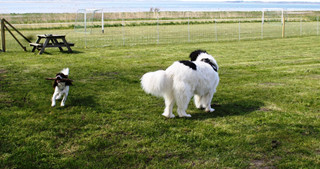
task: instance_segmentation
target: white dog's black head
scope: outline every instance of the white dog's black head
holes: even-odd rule
[[[198,49],[200,50],[196,50],[192,52],[191,51],[189,58],[190,56],[191,61],[196,61],[197,59],[200,54],[204,53],[209,54],[204,50]]]
[[[190,57],[191,61],[202,61],[209,64],[213,69],[217,72],[219,68],[217,63],[215,59],[204,50],[196,50],[192,52],[189,57]]]

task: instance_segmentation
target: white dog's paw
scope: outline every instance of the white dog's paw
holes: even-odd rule
[[[62,107],[66,105],[63,103],[62,102],[60,106],[62,106]]]
[[[191,117],[191,115],[189,114],[185,114],[180,116],[178,117]]]
[[[57,104],[55,102],[52,102],[51,107],[53,107]]]
[[[162,115],[168,118],[174,118],[176,116],[172,114],[171,115],[167,113],[163,113]]]
[[[191,115],[189,114],[187,114],[183,117],[191,117]]]
[[[201,109],[202,107],[200,103],[195,102],[195,105],[197,109]]]
[[[199,109],[203,109],[203,106],[201,105],[196,105],[196,108]]]
[[[206,109],[206,112],[214,112],[216,110],[212,108],[209,109]]]

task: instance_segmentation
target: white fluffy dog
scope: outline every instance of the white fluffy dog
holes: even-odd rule
[[[143,75],[141,79],[141,83],[142,87],[145,92],[159,97],[163,97],[165,101],[165,107],[164,112],[162,115],[169,118],[173,118],[175,117],[172,112],[173,107],[176,102],[177,106],[177,112],[180,117],[191,117],[191,115],[186,113],[187,108],[191,98],[194,96],[194,101],[197,108],[204,108],[206,112],[213,112],[214,110],[211,106],[211,101],[218,85],[219,81],[218,69],[218,65],[215,59],[205,51],[201,50],[196,50],[190,54],[191,61],[184,60],[175,62],[169,67],[165,70],[160,70],[153,72],[149,72]]]
[[[51,106],[54,107],[56,104],[56,100],[61,98],[64,94],[64,96],[61,102],[61,106],[65,106],[65,104],[69,91],[69,86],[72,85],[72,80],[70,79],[68,79],[69,72],[69,68],[64,68],[60,73],[56,74],[56,78],[52,79],[55,80],[53,86],[55,89],[54,93],[52,97],[52,102]]]

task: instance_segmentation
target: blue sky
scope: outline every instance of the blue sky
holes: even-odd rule
[[[159,8],[163,11],[185,11],[189,10],[196,11],[225,10],[231,10],[240,8],[246,10],[254,10],[262,8],[274,8],[295,9],[320,10],[320,0],[224,0],[226,1],[233,1],[254,2],[252,1],[267,2],[313,2],[311,3],[282,3],[274,5],[270,4],[272,3],[260,4],[251,5],[255,3],[221,3],[217,4],[217,2],[223,2],[223,0],[0,0],[0,13],[57,13],[68,12],[73,13],[80,9],[103,9],[107,12],[128,12],[145,11],[149,11],[151,7],[155,7]]]
[[[182,1],[207,2],[212,2],[231,1],[237,1],[250,2],[254,1],[259,2],[280,2],[278,1],[285,2],[319,2],[320,4],[320,0],[119,0],[122,1],[132,2],[151,1]],[[31,2],[29,3],[36,2],[44,3],[67,2],[75,2],[73,3],[80,2],[111,2],[115,0],[0,0],[0,3],[13,2],[19,3],[19,2],[23,3],[24,2]]]
[[[256,2],[281,2],[279,1],[284,2],[320,2],[320,0],[224,0],[227,1],[240,1],[247,2],[251,2],[255,1]],[[181,1],[210,1],[215,2],[224,1],[222,0],[178,0]]]

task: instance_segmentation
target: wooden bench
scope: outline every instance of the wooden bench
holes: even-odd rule
[[[63,43],[60,43],[56,44],[48,43],[46,47],[64,47],[67,46]],[[30,46],[39,47],[43,47],[43,43],[30,43],[29,42]],[[68,43],[69,46],[74,46],[74,43]]]
[[[56,47],[60,49],[60,51],[63,51],[62,47],[66,47],[68,50],[68,52],[72,52],[72,49],[69,47],[76,45],[73,43],[68,43],[65,39],[65,35],[53,35],[49,34],[51,35],[38,35],[38,38],[36,42],[34,43],[30,43],[30,46],[33,46],[32,52],[36,51],[34,50],[36,49],[40,50],[39,54],[42,54],[44,52],[45,48],[50,47]],[[45,39],[45,42],[43,43],[39,43],[41,39]],[[58,39],[61,39],[62,41],[63,42],[58,42]]]

